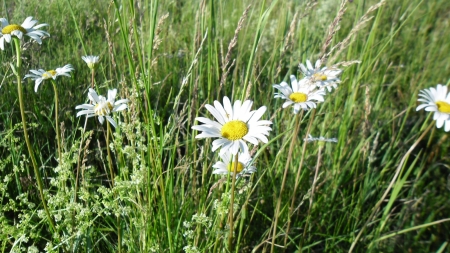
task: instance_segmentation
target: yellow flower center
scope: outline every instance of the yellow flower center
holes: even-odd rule
[[[249,130],[247,124],[243,122],[238,120],[233,120],[235,121],[230,121],[225,124],[224,125],[221,130],[221,136],[225,138],[233,141],[241,139],[247,134]]]
[[[240,162],[238,162],[236,170],[237,173],[239,173],[244,169],[244,165]],[[233,172],[234,172],[235,166],[235,162],[231,162],[233,163],[229,163],[228,166],[228,171]]]
[[[450,114],[450,104],[446,102],[442,101],[437,101],[436,103],[437,107],[440,112]]]
[[[305,102],[307,101],[308,97],[306,94],[298,92],[294,93],[293,93],[289,95],[289,99],[296,103],[300,103]]]
[[[57,74],[55,70],[50,70],[48,71],[47,71],[42,74],[42,78],[44,79],[48,79],[52,78]]]
[[[26,29],[19,25],[13,24],[5,26],[2,30],[2,34],[10,34],[14,31],[18,30],[22,32],[24,34],[28,33],[27,32]]]
[[[102,102],[104,103],[99,103],[95,105],[94,110],[96,115],[99,116],[105,116],[109,114],[113,108],[113,107],[110,102]]]
[[[89,69],[90,67],[91,71],[93,69],[95,69],[96,65],[96,63],[94,62],[88,62],[87,64]]]
[[[327,80],[327,76],[322,73],[317,73],[313,74],[313,79],[316,81],[325,81]]]

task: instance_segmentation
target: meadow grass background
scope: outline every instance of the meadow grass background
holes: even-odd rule
[[[327,36],[328,28],[338,13],[340,1],[177,1],[19,1],[3,0],[0,14],[12,23],[20,23],[29,15],[50,26],[45,29],[52,35],[41,44],[27,43],[23,55],[23,74],[32,69],[52,69],[71,63],[75,69],[71,78],[58,78],[60,120],[63,138],[63,159],[59,162],[55,135],[53,90],[46,81],[35,94],[33,81],[24,80],[24,90],[29,131],[44,183],[46,199],[57,229],[52,232],[43,209],[23,135],[15,81],[10,65],[16,57],[9,43],[1,53],[0,82],[0,252],[184,252],[278,252],[359,252],[449,252],[450,210],[450,162],[448,133],[434,127],[419,142],[415,143],[429,125],[435,125],[427,112],[415,112],[418,90],[450,82],[450,1],[388,0],[354,36],[347,48],[340,53],[333,52],[327,65],[345,61],[362,61],[343,69],[342,82],[317,108],[303,115],[298,136],[292,136],[295,119],[291,108],[281,110],[282,101],[273,98],[273,85],[288,80],[291,74],[301,77],[297,64],[318,59]],[[228,245],[229,228],[226,221],[229,197],[227,180],[211,174],[218,153],[211,152],[211,140],[193,138],[198,134],[191,129],[197,116],[212,117],[203,106],[226,95],[234,100],[245,97],[255,102],[253,108],[269,107],[262,119],[272,119],[273,127],[268,144],[259,146],[254,160],[258,170],[252,177],[238,181],[233,246]],[[101,95],[114,88],[119,90],[118,98],[130,98],[129,110],[115,116],[123,123],[115,131],[111,145],[116,176],[114,188],[110,185],[104,126],[90,118],[83,134],[84,117],[76,118],[75,106],[87,102],[87,90],[90,86],[90,71],[80,57],[87,54],[100,55],[101,60],[95,76],[96,88]],[[350,1],[329,48],[344,40],[363,14],[378,1]],[[285,188],[282,195],[274,248],[271,247],[275,212],[290,143],[294,137],[297,142],[292,154]],[[237,38],[237,43],[230,51],[230,63],[224,68],[228,47],[243,13],[250,6]],[[337,143],[302,141],[308,133],[315,137],[337,138]],[[319,174],[312,192],[316,167]],[[230,70],[223,80],[224,70]]]

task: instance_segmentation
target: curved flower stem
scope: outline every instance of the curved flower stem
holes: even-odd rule
[[[106,143],[107,147],[108,161],[110,170],[111,180],[111,186],[113,189],[114,185],[114,173],[112,159],[109,142],[111,130],[110,124],[108,120],[106,120],[107,126],[107,132]],[[118,245],[118,252],[120,253],[121,251],[121,227],[120,222],[121,224],[120,214],[117,218],[117,225]]]
[[[291,159],[298,133],[300,125],[300,122],[303,115],[303,110],[302,110],[300,115],[295,119],[295,126],[290,147],[289,148],[287,160],[285,166],[283,178],[281,187],[279,197],[277,201],[276,210],[274,214],[275,222],[274,220],[273,227],[272,240],[271,247],[271,251],[269,252],[273,253],[274,251],[275,240],[276,236],[278,219],[281,205],[281,200],[287,177],[287,172],[288,174]]]
[[[303,143],[301,160],[300,161],[299,167],[297,170],[292,197],[291,204],[289,209],[288,224],[286,231],[286,235],[285,242],[287,242],[287,233],[289,232],[290,226],[290,219],[294,210],[295,199],[297,190],[300,182],[303,165],[305,157],[306,149],[308,143],[309,142],[305,141]],[[307,138],[310,133],[311,127],[315,117],[316,112],[315,108],[312,113],[311,118],[308,125],[307,130],[305,134],[305,138]],[[306,234],[306,227],[303,232],[303,236],[301,238],[300,244],[300,248],[301,250],[303,244],[304,238]]]
[[[35,157],[28,135],[26,120],[26,117],[24,111],[24,107],[22,87],[20,72],[22,63],[21,56],[21,52],[20,41],[16,36],[11,39],[13,39],[15,46],[17,62],[15,72],[17,79],[17,84],[19,100],[20,110],[21,115],[25,141],[27,146],[28,151],[31,159],[34,170],[35,175],[38,185],[40,195],[41,199],[47,218],[49,221],[52,231],[56,233],[54,222],[51,216],[47,206],[43,191],[43,185]]]
[[[110,124],[108,120],[106,120],[107,126],[106,147],[107,146],[108,161],[110,170],[110,174],[111,178],[112,187],[114,187],[114,174],[113,167],[112,158],[110,150],[109,142],[111,129]]]
[[[230,231],[228,239],[228,246],[229,252],[231,252],[233,247],[232,242],[233,242],[234,222],[234,200],[235,186],[237,173],[238,161],[238,152],[235,156],[233,167],[232,181],[231,196],[229,211],[229,227]]]
[[[307,211],[305,224],[303,230],[303,235],[301,241],[300,247],[302,247],[302,242],[303,242],[307,232],[309,231],[311,218],[310,216],[314,198],[314,194],[316,186],[317,181],[318,171],[321,165],[322,153],[322,149],[323,151],[324,144],[319,144],[320,145],[319,147],[316,165],[314,178],[313,181],[311,188],[311,192],[310,196],[309,203],[308,211]],[[291,204],[290,212],[289,217],[292,215],[292,212],[295,198],[293,196],[293,201]],[[287,236],[286,235],[285,245],[287,240]]]
[[[55,95],[54,99],[55,101],[55,127],[57,140],[58,152],[58,157],[59,159],[58,161],[61,165],[62,161],[62,154],[61,141],[61,137],[59,125],[58,116],[58,103],[59,105],[58,98],[58,93],[56,84],[54,80],[52,78],[52,83]]]
[[[87,121],[87,116],[85,119],[83,130],[81,135],[81,139],[79,147],[77,162],[77,164],[76,174],[75,181],[74,196],[73,201],[75,205],[77,202],[77,195],[79,184],[79,178],[80,164],[80,160],[82,148],[84,146],[82,146],[84,139],[84,135],[86,131]],[[75,211],[72,211],[72,228],[75,232],[76,223],[75,225]],[[73,245],[73,241],[71,241],[70,247],[72,250]]]
[[[94,82],[95,70],[93,67],[91,70],[91,86],[93,90],[94,88]]]

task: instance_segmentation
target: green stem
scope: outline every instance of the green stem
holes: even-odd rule
[[[91,73],[91,86],[93,90],[94,88],[94,82],[95,70],[96,69],[92,68]]]
[[[300,182],[302,170],[306,152],[306,149],[308,142],[304,140],[303,144],[301,157],[299,167],[298,167],[293,190],[291,204],[289,210],[287,229],[286,230],[285,243],[287,243],[287,239],[290,227],[291,216],[293,215],[294,206],[296,197],[296,192]],[[307,138],[310,132],[313,123],[315,118],[316,111],[317,110],[313,109],[312,114],[309,120],[308,126],[305,134],[305,138]],[[303,235],[301,238],[300,245],[300,250],[302,247],[306,231],[304,228]]]
[[[58,152],[58,158],[59,158],[58,162],[61,164],[62,163],[62,159],[61,140],[61,135],[59,126],[58,115],[58,103],[59,105],[58,98],[58,93],[56,84],[54,80],[52,80],[52,84],[54,89],[55,96],[54,101],[55,99],[55,127],[57,140]]]
[[[81,136],[81,140],[80,142],[78,155],[77,162],[77,167],[76,172],[75,183],[74,197],[73,199],[75,205],[77,202],[77,197],[79,177],[80,165],[80,160],[82,148],[82,146],[84,139],[84,135],[86,131],[87,122],[87,118],[86,116],[83,130]],[[75,211],[73,211],[72,214],[72,228],[74,232],[75,230]],[[72,250],[73,242],[74,241],[71,241],[70,249],[71,248]]]
[[[28,135],[26,120],[26,117],[24,111],[24,107],[22,87],[22,80],[20,75],[21,65],[22,65],[20,41],[17,37],[13,37],[14,44],[15,44],[17,63],[15,71],[15,74],[17,78],[17,84],[19,100],[20,110],[25,140],[33,166],[35,175],[38,185],[40,195],[41,199],[45,212],[50,224],[52,231],[54,232],[56,231],[53,219],[52,218],[48,209],[44,195],[43,189],[43,185],[35,157]]]
[[[276,209],[274,217],[275,219],[273,227],[271,250],[270,252],[272,253],[274,252],[274,248],[277,229],[278,220],[281,204],[282,196],[286,181],[291,159],[295,144],[297,138],[296,138],[299,130],[300,124],[301,119],[303,115],[303,110],[300,115],[295,119],[295,128],[293,133],[292,138],[291,144],[289,149],[288,154],[287,160],[285,166],[283,178],[281,187],[279,197],[277,201]]]
[[[106,118],[107,128],[107,133],[106,142],[107,148],[108,160],[110,171],[111,178],[112,188],[114,187],[114,175],[112,159],[109,142],[111,130],[110,124],[108,120]],[[118,252],[120,253],[121,251],[121,227],[120,222],[121,224],[120,214],[117,218],[117,225],[118,245]]]
[[[234,205],[234,199],[235,187],[237,171],[238,163],[238,154],[236,154],[235,157],[233,167],[232,181],[231,196],[229,211],[229,227],[230,231],[228,239],[228,248],[230,252],[231,252],[233,248],[232,241],[233,243],[234,221],[234,209],[233,211]]]
[[[110,124],[108,120],[106,120],[107,126],[107,132],[106,143],[107,149],[108,161],[110,170],[110,174],[111,178],[112,187],[114,187],[114,174],[113,167],[112,158],[110,150],[109,142],[111,129],[110,128]]]

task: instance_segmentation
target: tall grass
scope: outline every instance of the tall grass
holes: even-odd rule
[[[52,35],[41,43],[25,43],[22,55],[22,75],[32,69],[51,69],[71,63],[75,69],[71,78],[56,79],[59,98],[59,125],[55,125],[54,91],[49,82],[44,82],[35,94],[32,81],[23,81],[28,133],[37,162],[51,219],[45,214],[28,150],[24,142],[16,83],[10,64],[16,62],[14,51],[9,43],[1,53],[0,82],[0,252],[349,252],[449,252],[450,184],[448,133],[436,128],[428,113],[415,111],[418,90],[440,84],[448,85],[450,74],[449,16],[450,2],[443,0],[386,1],[384,5],[367,14],[368,10],[379,2],[370,0],[347,2],[339,15],[341,3],[337,1],[148,1],[16,1],[4,0],[0,14],[11,22],[20,23],[29,15],[50,26],[46,30]],[[218,159],[217,152],[211,152],[211,139],[195,139],[196,116],[211,117],[204,106],[223,99],[224,95],[236,100],[250,99],[255,102],[253,108],[269,107],[263,118],[273,120],[272,130],[267,144],[262,143],[254,149],[254,164],[259,170],[251,176],[236,180],[234,201],[234,227],[230,228],[228,219],[232,185],[231,177],[212,175],[212,166]],[[343,67],[342,82],[317,108],[295,116],[291,108],[281,109],[282,101],[273,98],[273,85],[289,79],[289,75],[301,76],[298,65],[308,59],[314,61],[327,54],[328,66],[343,62],[360,61]],[[87,102],[87,92],[91,85],[91,73],[80,57],[87,54],[100,55],[100,64],[94,76],[96,90],[103,95],[110,89],[118,88],[120,98],[130,98],[129,109],[115,115],[119,127],[110,131],[95,118],[76,117],[76,106]],[[306,141],[309,135],[313,137],[336,138],[337,142]],[[61,128],[61,159],[58,154],[56,128]],[[346,42],[341,49],[338,42]]]

